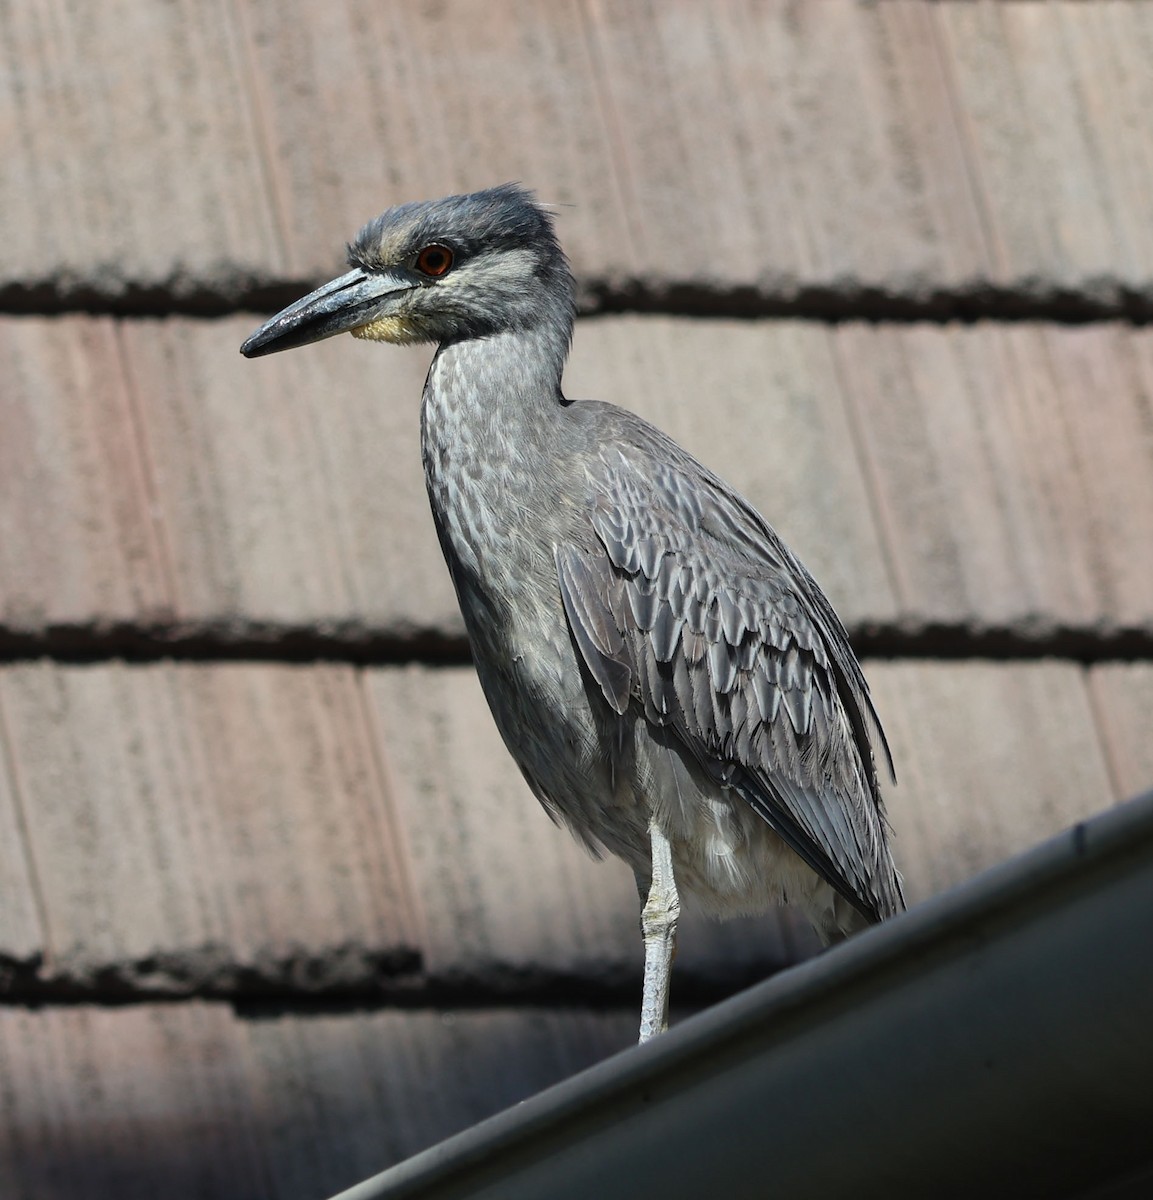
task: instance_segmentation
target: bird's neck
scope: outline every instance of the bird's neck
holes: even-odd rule
[[[500,563],[538,552],[528,545],[541,526],[532,511],[531,496],[540,496],[558,467],[554,446],[563,403],[559,383],[568,339],[561,345],[546,331],[508,332],[441,346],[434,358],[425,386],[422,410],[422,448],[427,486],[443,547],[459,587],[469,579],[483,581]]]
[[[434,357],[425,385],[422,412],[422,435],[426,458],[431,451],[454,460],[462,454],[496,460],[517,457],[522,444],[535,444],[554,424],[561,403],[560,378],[568,343],[559,344],[550,330],[516,330],[442,345]]]

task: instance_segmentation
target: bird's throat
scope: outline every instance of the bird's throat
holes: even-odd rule
[[[429,340],[419,322],[403,315],[389,315],[377,318],[365,324],[351,329],[352,336],[362,339],[382,341],[395,344],[407,345]]]

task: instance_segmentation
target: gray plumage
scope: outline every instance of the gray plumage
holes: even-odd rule
[[[872,743],[889,756],[864,678],[834,610],[805,568],[747,502],[660,431],[624,408],[564,398],[559,384],[573,326],[575,286],[548,214],[522,189],[511,186],[391,209],[368,225],[349,248],[351,271],[269,320],[241,349],[250,357],[346,331],[391,342],[438,342],[424,391],[421,444],[433,516],[467,628],[480,681],[506,745],[544,807],[596,852],[604,848],[628,861],[645,893],[658,837],[668,842],[673,880],[718,916],[758,912],[780,901],[797,904],[827,941],[898,912],[903,900],[888,846]]]

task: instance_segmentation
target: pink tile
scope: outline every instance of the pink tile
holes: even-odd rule
[[[1115,800],[1081,668],[1068,662],[998,663],[973,660],[968,662],[869,662],[865,669],[893,751],[899,785],[885,790],[896,835],[894,851],[911,903],[949,887],[1057,833],[1081,819],[1112,806]]]
[[[1088,674],[1090,692],[1107,756],[1117,799],[1123,800],[1153,789],[1153,743],[1149,738],[1150,716],[1153,711],[1153,662],[1107,663],[1092,668]]]
[[[150,622],[171,614],[171,590],[113,323],[106,318],[0,318],[0,350],[8,367],[0,396],[0,558],[0,622],[19,630],[37,630],[46,626]]]
[[[0,88],[6,168],[0,181],[0,206],[6,217],[5,275],[9,279],[47,284],[65,291],[122,296],[142,288],[194,295],[210,289],[232,294],[255,274],[284,272],[281,236],[263,169],[254,111],[247,82],[247,49],[228,0],[183,0],[161,5],[115,0],[97,7],[69,2],[20,8],[5,15]]]
[[[176,993],[198,988],[229,989],[255,980],[255,987],[368,988],[400,969],[413,969],[419,945],[388,803],[382,791],[355,673],[347,667],[230,664],[66,667],[44,663],[3,669],[0,686],[15,772],[43,898],[52,957],[46,970],[77,982]]]
[[[185,1004],[131,1008],[0,1009],[0,1053],[4,1082],[0,1087],[0,1172],[7,1200],[59,1200],[108,1196],[136,1200],[163,1195],[177,1200],[208,1195],[267,1195],[262,1150],[257,1141],[235,1018],[226,1006]]]

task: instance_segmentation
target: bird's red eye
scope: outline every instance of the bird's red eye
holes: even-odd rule
[[[431,277],[440,277],[446,274],[453,265],[454,257],[451,249],[441,244],[430,244],[422,249],[418,254],[415,261],[416,268],[422,273]]]

